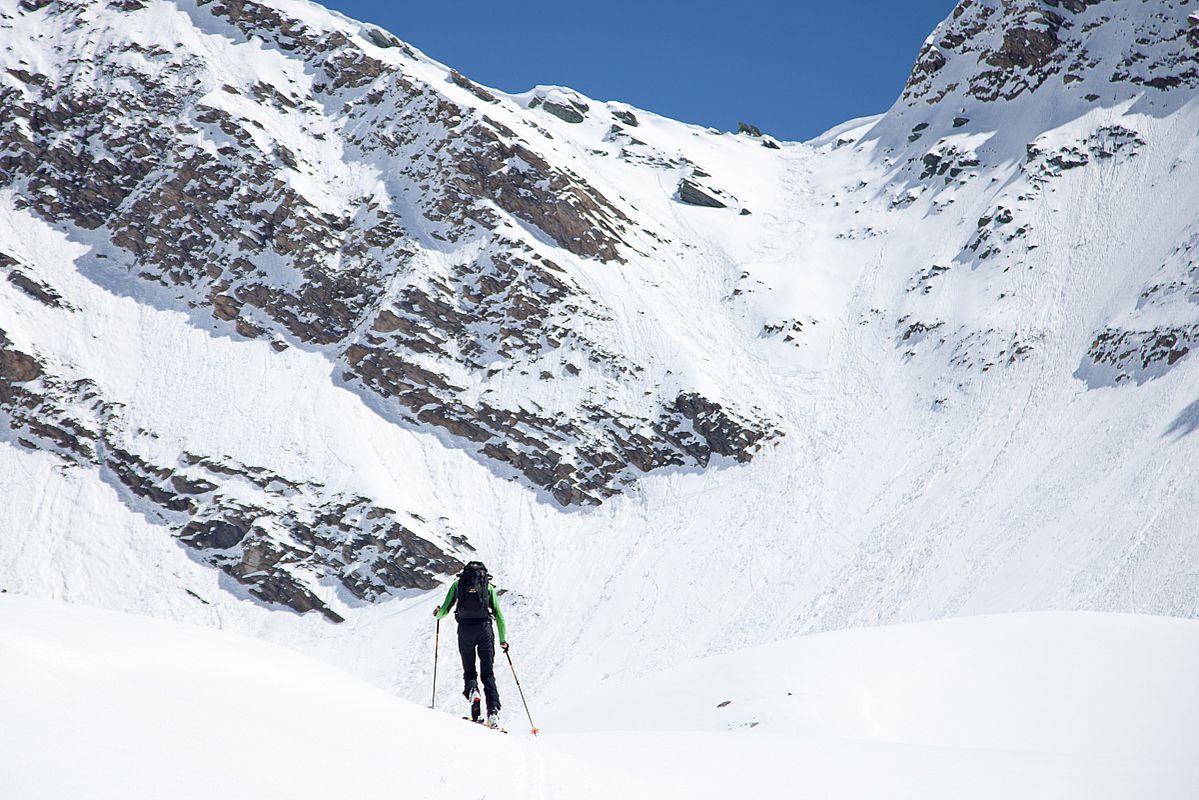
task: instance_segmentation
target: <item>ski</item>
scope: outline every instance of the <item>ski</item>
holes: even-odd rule
[[[474,720],[469,717],[463,716],[462,719],[469,722],[480,725],[480,726],[506,734],[508,733],[507,729],[499,725],[491,726],[483,719]]]

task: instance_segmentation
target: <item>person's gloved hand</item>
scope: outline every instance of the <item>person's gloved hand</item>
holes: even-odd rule
[[[508,653],[509,649],[509,644],[505,641],[506,642],[501,642],[501,647],[504,653]]]
[[[440,606],[436,606],[433,611],[433,616],[436,617],[440,609]]]

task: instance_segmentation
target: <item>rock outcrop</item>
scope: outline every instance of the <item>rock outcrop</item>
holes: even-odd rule
[[[1055,77],[1068,85],[1079,81],[1081,74],[1109,70],[1111,84],[1127,83],[1160,89],[1199,85],[1199,54],[1190,42],[1191,32],[1181,3],[1168,2],[1169,9],[1145,17],[1136,9],[1106,0],[1024,0],[999,3],[964,0],[955,7],[950,20],[921,49],[903,94],[903,101],[934,104],[959,91],[980,101],[1010,100],[1037,90]],[[1130,31],[1123,52],[1087,48],[1100,27]]]
[[[218,83],[212,65],[197,53],[169,49],[110,28],[115,43],[77,73],[59,76],[26,74],[0,88],[0,181],[21,188],[29,208],[56,225],[93,232],[109,244],[106,264],[158,287],[159,302],[206,310],[240,336],[321,348],[342,365],[342,378],[381,399],[397,423],[441,428],[502,468],[513,468],[564,504],[599,502],[626,484],[630,469],[675,464],[683,456],[669,439],[632,442],[616,433],[627,420],[656,425],[656,418],[599,405],[538,414],[508,403],[466,401],[462,369],[481,379],[537,369],[571,382],[581,361],[614,380],[637,380],[643,369],[604,343],[581,334],[569,322],[579,315],[603,321],[610,313],[582,290],[553,253],[601,263],[626,261],[636,227],[624,209],[568,169],[556,165],[513,128],[417,79],[398,62],[381,60],[345,30],[321,30],[253,0],[208,1],[190,11],[199,26],[224,25],[235,47],[260,42],[296,69],[297,79],[284,85]],[[64,48],[115,22],[100,3],[77,3],[37,9],[58,27]],[[348,171],[382,170],[393,189],[390,194],[313,191],[332,149]],[[538,95],[531,105],[570,122],[580,122],[590,106],[564,89]],[[490,106],[497,97],[451,70],[446,80]],[[411,51],[369,27],[363,41],[404,55]],[[282,124],[304,131],[287,143],[265,132]],[[673,397],[662,397],[658,413],[672,416]],[[9,278],[31,292],[40,291],[16,272]],[[449,270],[431,266],[444,248]]]
[[[116,487],[127,506],[166,527],[201,561],[229,575],[253,597],[302,612],[316,610],[335,623],[343,619],[322,596],[322,584],[333,582],[346,592],[342,602],[370,602],[404,589],[433,587],[463,564],[453,553],[470,549],[465,540],[450,530],[434,530],[420,517],[381,507],[366,497],[334,492],[315,482],[292,480],[261,467],[242,464],[225,457],[182,452],[173,464],[158,463],[138,453],[139,443],[157,438],[152,431],[129,431],[119,406],[106,401],[94,381],[65,382],[51,374],[37,358],[13,347],[0,330],[0,418],[4,419],[5,438],[12,436],[20,447],[51,453],[65,464],[97,470]]]
[[[679,181],[678,196],[680,201],[689,205],[714,208],[724,208],[728,205],[712,195],[716,194],[702,187],[696,182],[689,178],[684,178]]]
[[[716,457],[744,463],[780,432],[772,420],[662,380],[664,370],[623,351],[609,310],[578,275],[624,264],[666,237],[636,224],[631,204],[586,180],[554,148],[542,114],[575,124],[600,111],[569,90],[542,91],[527,109],[423,58],[387,32],[330,15],[292,16],[286,8],[252,0],[202,0],[173,9],[170,26],[153,24],[163,10],[149,3],[22,3],[0,21],[2,39],[36,28],[54,45],[42,62],[11,61],[0,75],[0,185],[14,194],[16,207],[88,246],[84,259],[93,280],[238,339],[262,339],[278,351],[297,346],[329,359],[331,379],[359,393],[390,423],[440,434],[504,476],[515,476],[560,505],[594,505],[635,485],[638,475],[660,468],[707,466]],[[0,405],[9,439],[103,474],[128,504],[172,532],[201,561],[219,569],[259,600],[337,618],[329,587],[346,603],[372,601],[404,589],[429,588],[457,568],[467,540],[369,498],[230,460],[221,453],[182,451],[166,463],[143,453],[115,403],[86,381],[66,380],[5,340],[0,348]],[[59,292],[7,252],[0,261],[7,284],[56,313],[75,313]],[[499,387],[527,379],[562,383],[564,402],[548,408]],[[636,127],[634,113],[617,108],[612,117]]]

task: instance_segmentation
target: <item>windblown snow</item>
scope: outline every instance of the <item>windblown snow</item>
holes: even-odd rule
[[[1199,28],[1189,1],[964,0],[923,46],[904,93],[885,114],[850,121],[807,143],[702,128],[551,85],[513,96],[481,86],[387,34],[300,0],[0,1],[0,590],[0,634],[20,656],[2,668],[25,738],[6,723],[1,757],[26,797],[308,794],[393,791],[432,797],[674,796],[680,779],[700,797],[808,788],[817,797],[1194,797],[1195,623],[1199,610],[1199,450]],[[460,563],[481,557],[500,586],[516,665],[545,737],[524,742],[516,687],[502,674],[506,739],[424,710],[432,674],[432,610]],[[458,715],[453,649],[443,650],[437,708]],[[224,630],[221,634],[46,604],[50,599]],[[485,790],[452,768],[456,747],[498,775]],[[48,758],[78,752],[77,770],[51,769]],[[706,765],[681,778],[671,761]]]

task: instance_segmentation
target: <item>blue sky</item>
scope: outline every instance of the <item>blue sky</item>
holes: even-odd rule
[[[599,100],[619,100],[685,121],[730,130],[742,119],[784,139],[806,139],[848,118],[885,111],[899,93],[923,40],[954,7],[956,0],[823,0],[765,0],[736,3],[707,0],[600,0],[523,0],[491,2],[476,0],[323,0],[323,4],[357,19],[376,23],[476,81],[508,91],[522,91],[538,84],[565,84]]]

